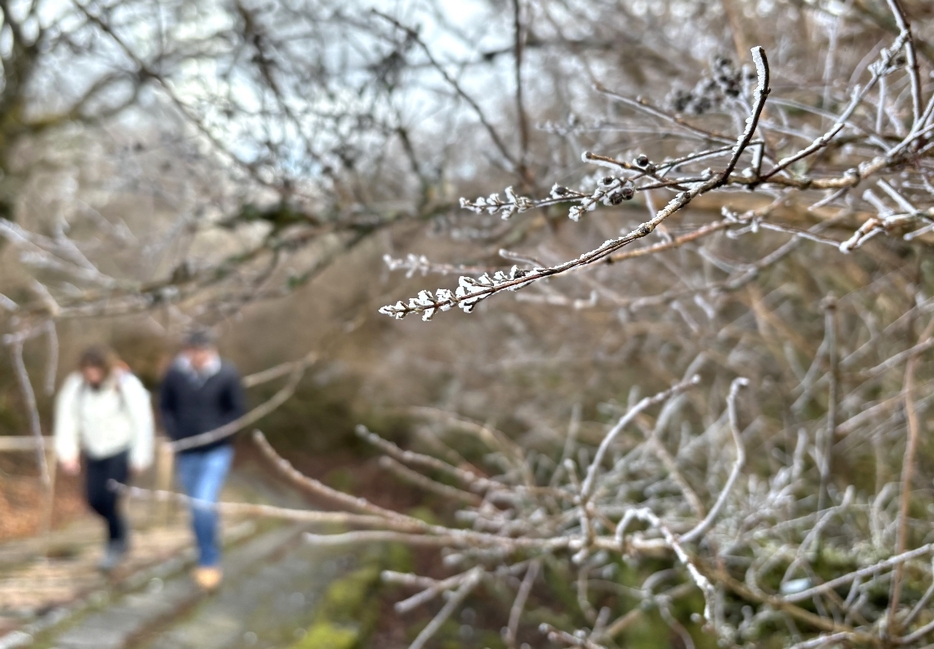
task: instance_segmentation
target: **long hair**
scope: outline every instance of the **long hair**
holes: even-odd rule
[[[110,376],[114,369],[120,365],[121,361],[112,350],[104,346],[95,345],[87,348],[83,351],[79,358],[78,368],[81,370],[88,368],[95,368],[100,369],[104,372],[105,378]]]

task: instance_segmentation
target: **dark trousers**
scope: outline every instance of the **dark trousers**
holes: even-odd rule
[[[129,474],[128,459],[128,450],[115,455],[99,459],[86,458],[86,470],[87,476],[86,491],[87,501],[91,508],[107,522],[110,542],[126,540],[127,526],[118,510],[118,494],[107,486],[110,479],[123,484],[127,483]]]

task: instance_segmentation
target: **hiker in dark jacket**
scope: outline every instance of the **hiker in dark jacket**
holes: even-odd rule
[[[186,338],[182,353],[177,357],[165,376],[161,385],[159,405],[164,428],[171,439],[182,444],[176,455],[176,470],[179,481],[192,502],[192,524],[199,551],[199,563],[193,574],[198,585],[208,590],[216,589],[222,578],[218,532],[218,518],[215,505],[233,459],[232,434],[217,439],[205,434],[218,429],[242,416],[245,410],[241,380],[236,368],[220,358],[213,338],[207,332],[197,332]]]

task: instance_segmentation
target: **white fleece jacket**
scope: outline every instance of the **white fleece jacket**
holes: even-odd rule
[[[54,436],[56,455],[62,461],[77,459],[81,450],[91,459],[101,459],[129,449],[130,468],[141,471],[151,465],[153,457],[154,425],[150,394],[133,373],[118,370],[113,373],[98,391],[86,385],[80,372],[73,373],[67,377],[56,398]]]

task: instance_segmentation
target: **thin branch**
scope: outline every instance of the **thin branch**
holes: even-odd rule
[[[692,542],[702,537],[712,526],[716,519],[720,514],[745,464],[746,458],[745,447],[738,424],[738,420],[736,408],[736,401],[740,389],[749,385],[749,379],[740,376],[732,381],[727,399],[730,429],[736,450],[736,459],[726,483],[720,493],[714,506],[709,512],[702,522],[689,532],[680,537],[683,542]]]
[[[498,272],[492,277],[485,274],[478,279],[462,276],[456,291],[441,288],[434,293],[425,289],[406,303],[400,301],[393,305],[382,306],[378,312],[399,319],[413,313],[421,313],[424,321],[430,320],[437,311],[446,311],[456,306],[469,313],[481,301],[501,292],[518,290],[537,281],[560,275],[602,260],[627,245],[654,232],[662,223],[697,197],[725,184],[743,152],[751,140],[769,92],[769,70],[764,51],[760,46],[752,49],[758,77],[754,105],[743,132],[738,138],[729,163],[720,173],[711,174],[707,180],[696,183],[687,190],[677,193],[668,204],[647,221],[623,236],[605,241],[602,245],[567,262],[546,268],[537,268],[527,271],[514,266],[509,273]],[[609,178],[610,183],[582,201],[580,206],[572,206],[572,217],[594,208],[598,200],[608,199],[613,192],[621,193],[623,186],[619,179]],[[528,198],[516,196],[508,187],[506,194],[510,201],[502,204],[510,211],[527,209],[531,203]],[[495,203],[491,209],[498,210],[501,206]],[[475,205],[476,210],[487,209]]]
[[[520,151],[518,159],[518,172],[525,182],[529,180],[528,176],[527,161],[529,145],[529,121],[524,102],[522,70],[523,66],[524,45],[526,28],[523,23],[523,0],[512,0],[513,9],[514,51],[514,80],[516,88],[515,97],[517,116],[519,129]]]
[[[420,587],[424,590],[404,600],[398,602],[393,606],[396,612],[402,614],[407,613],[435,598],[445,592],[462,584],[470,573],[470,571],[442,580],[438,580],[409,573],[402,573],[391,571],[383,571],[380,576],[384,582],[394,584]]]
[[[385,456],[380,458],[379,463],[381,467],[391,472],[403,480],[427,492],[432,492],[450,501],[458,501],[478,507],[484,500],[475,494],[438,482],[405,466],[391,457]]]
[[[489,135],[494,144],[506,160],[511,164],[513,168],[518,170],[519,164],[510,152],[498,133],[475,100],[463,90],[461,86],[434,57],[431,51],[421,38],[417,31],[403,24],[394,18],[376,9],[371,9],[372,13],[387,21],[403,32],[419,46],[431,64],[442,76],[447,84],[470,106]]]
[[[215,502],[196,499],[180,493],[162,490],[148,489],[122,484],[111,480],[107,487],[131,499],[162,502],[173,501],[190,507],[215,511],[226,514],[324,524],[358,525],[369,527],[385,526],[385,518],[379,516],[355,514],[346,512],[334,512],[286,508],[267,505],[225,501]]]
[[[894,555],[886,559],[851,572],[813,587],[782,597],[783,601],[791,603],[806,601],[816,596],[866,577],[879,574],[887,570],[911,561],[934,553],[934,542],[909,551]]]
[[[746,128],[737,143],[727,167],[720,174],[720,181],[713,187],[718,187],[726,183],[730,175],[735,168],[743,152],[752,139],[756,129],[767,98],[771,90],[769,86],[770,72],[767,58],[764,48],[757,46],[751,49],[752,55],[756,70],[758,82],[754,92],[752,112],[746,121]]]
[[[906,54],[908,73],[911,89],[913,117],[913,125],[912,130],[916,130],[922,127],[922,118],[923,102],[919,66],[911,29],[900,0],[886,0],[894,17],[904,41],[904,46]]]
[[[896,553],[903,554],[907,547],[909,510],[911,502],[911,484],[915,467],[915,457],[918,443],[921,436],[920,424],[915,403],[915,374],[921,353],[916,353],[908,361],[905,372],[904,387],[905,408],[907,421],[907,441],[902,465],[901,486]],[[896,568],[892,582],[890,600],[887,614],[890,629],[898,623],[896,617],[901,596],[903,567],[900,563]],[[934,332],[934,318],[932,318],[920,336],[919,342],[926,341]]]
[[[541,565],[541,560],[532,560],[529,564],[522,582],[510,611],[509,619],[505,632],[504,639],[510,649],[514,649],[516,646],[518,626],[527,601],[539,572]]]
[[[474,568],[456,591],[452,595],[441,609],[429,623],[422,630],[411,644],[408,649],[422,649],[425,645],[440,629],[444,623],[480,583],[484,572],[479,568]]]
[[[839,353],[837,339],[837,327],[836,320],[837,302],[835,297],[831,294],[824,300],[825,322],[825,332],[824,345],[830,366],[828,374],[829,381],[827,423],[822,436],[819,435],[818,450],[820,459],[819,470],[820,478],[817,511],[821,512],[826,508],[829,497],[829,487],[832,471],[832,453],[836,432],[837,423],[839,366]]]
[[[47,492],[51,491],[52,486],[50,470],[45,451],[46,447],[42,432],[40,418],[35,393],[24,361],[23,354],[24,341],[29,336],[28,332],[13,336],[11,341],[7,342],[10,348],[15,374],[29,414],[30,431],[36,443],[35,446],[38,465],[43,486]]]
[[[695,375],[689,379],[678,383],[670,388],[651,397],[645,397],[626,412],[603,439],[594,456],[581,487],[580,500],[582,505],[588,501],[596,485],[596,478],[609,448],[616,438],[632,420],[648,407],[662,402],[674,396],[699,384],[701,376]]]

